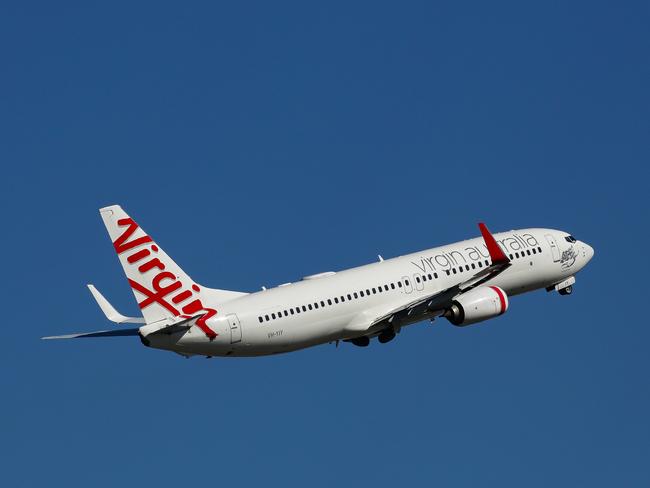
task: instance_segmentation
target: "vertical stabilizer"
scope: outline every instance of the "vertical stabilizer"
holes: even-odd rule
[[[216,309],[208,307],[216,305],[205,300],[206,294],[163,250],[120,206],[114,205],[100,209],[100,213],[132,290],[147,324],[162,321],[188,317],[204,314],[197,324],[205,332],[208,337],[213,338],[214,334],[204,322],[217,313]]]

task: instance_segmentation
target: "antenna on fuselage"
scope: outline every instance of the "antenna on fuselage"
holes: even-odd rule
[[[381,256],[383,255],[378,254],[378,256],[379,262],[383,262],[384,260],[385,259]]]

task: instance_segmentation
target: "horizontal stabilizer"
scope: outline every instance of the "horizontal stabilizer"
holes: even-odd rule
[[[66,335],[54,336],[42,337],[43,340],[66,339],[82,338],[105,337],[128,336],[138,336],[139,328],[133,328],[131,329],[123,329],[103,331],[99,331],[86,333],[70,334]]]
[[[151,334],[160,333],[165,333],[169,334],[188,330],[195,325],[197,325],[197,321],[202,318],[205,314],[199,314],[191,317],[176,321],[160,321],[156,323],[146,325],[140,328],[139,330],[142,336],[146,337]]]
[[[145,319],[142,317],[128,317],[119,313],[110,303],[92,284],[88,284],[87,286],[102,311],[109,320],[116,323],[145,323]]]

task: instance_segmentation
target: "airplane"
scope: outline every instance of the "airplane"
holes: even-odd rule
[[[566,232],[544,228],[531,228],[491,234],[485,224],[479,223],[480,237],[389,259],[378,256],[377,262],[337,272],[331,271],[306,276],[298,281],[251,293],[208,288],[194,282],[119,205],[100,208],[100,213],[143,317],[130,317],[120,314],[93,285],[87,285],[99,306],[109,320],[119,325],[129,323],[143,324],[136,328],[119,328],[94,332],[46,337],[42,339],[59,339],[125,336],[138,336],[145,346],[175,352],[183,356],[230,357],[250,357],[285,353],[323,344],[342,342],[365,348],[375,337],[382,344],[389,342],[407,325],[443,317],[455,326],[463,327],[503,315],[509,309],[509,297],[540,289],[571,295],[577,273],[593,258],[594,249]]]

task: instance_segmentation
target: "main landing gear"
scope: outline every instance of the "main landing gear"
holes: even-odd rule
[[[395,331],[391,329],[388,329],[381,332],[377,337],[378,341],[382,344],[388,343],[396,337]],[[349,342],[359,347],[367,347],[370,343],[370,337],[366,336],[345,340],[345,342]]]
[[[392,330],[387,330],[378,335],[378,341],[382,344],[389,342],[394,339],[396,335],[394,331]]]
[[[366,347],[370,344],[370,340],[367,336],[364,336],[356,338],[350,340],[350,342],[356,346],[361,347]]]

